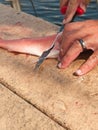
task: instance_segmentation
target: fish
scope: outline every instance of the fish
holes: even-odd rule
[[[14,39],[9,39],[11,40],[2,39],[1,37],[0,42],[0,48],[2,48],[8,50],[10,52],[14,52],[28,54],[37,56],[41,56],[41,55],[43,52],[44,51],[50,48],[56,36],[56,34],[48,36],[47,36],[35,38],[28,38]],[[60,50],[59,51],[60,47],[60,42],[59,38],[58,38],[55,44],[55,46],[50,53],[47,58],[57,58],[59,54]]]

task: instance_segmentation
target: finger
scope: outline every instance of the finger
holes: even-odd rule
[[[79,5],[79,1],[77,0],[73,0],[75,1],[72,0],[70,2],[69,0],[68,7],[67,8],[65,17],[63,21],[63,24],[65,24],[71,21],[76,12],[77,9]]]
[[[80,6],[84,11],[85,12],[86,12],[86,8],[88,4],[88,1],[84,0],[82,0],[80,4]]]
[[[81,3],[80,6],[81,10],[82,8],[85,14],[86,11],[86,5],[83,3]]]
[[[74,39],[72,35],[69,33],[67,33],[66,36],[63,37],[60,45],[60,51],[59,55],[60,59],[61,59],[70,47],[73,43],[74,40],[72,39]],[[69,35],[70,35],[70,36],[69,37]]]
[[[94,67],[98,65],[98,50],[96,50],[84,64],[75,72],[75,75],[80,76],[85,74],[92,70]]]
[[[78,29],[80,30],[77,30],[66,33],[62,39],[62,43],[60,45],[60,55],[59,53],[60,57],[63,57],[66,52],[70,47],[73,43],[75,41],[82,38],[82,37],[86,37],[88,34],[89,33],[85,32],[85,29],[81,30],[83,29]]]
[[[60,8],[61,8],[66,5],[67,5],[68,1],[69,0],[60,0]]]
[[[72,31],[82,28],[84,25],[84,21],[80,21],[82,22],[72,22],[65,24],[64,29],[63,33],[64,32]]]
[[[82,0],[80,4],[80,6],[84,11],[85,13],[86,11],[87,5],[89,4],[90,0]]]
[[[68,65],[69,67],[69,65],[73,60],[77,58],[81,51],[82,52],[83,51],[81,46],[79,42],[77,41],[76,40],[65,54],[61,61],[58,65],[59,68],[66,68]]]

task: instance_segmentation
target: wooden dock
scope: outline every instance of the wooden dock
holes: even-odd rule
[[[72,74],[85,60],[81,58],[75,61],[65,70],[60,70],[56,67],[57,61],[53,59],[46,60],[37,73],[33,72],[34,65],[32,61],[38,58],[34,56],[27,56],[24,54],[20,54],[16,55],[0,48],[0,130],[98,130],[98,66],[91,72],[84,76],[80,77],[76,77]],[[10,39],[36,37],[44,36],[53,34],[57,32],[58,28],[57,26],[50,23],[39,18],[20,12],[20,13],[11,8],[4,5],[0,4],[0,29],[5,26],[13,27],[9,32],[6,29],[6,33],[1,31],[0,30],[1,38]]]

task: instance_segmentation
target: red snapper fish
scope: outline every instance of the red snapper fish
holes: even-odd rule
[[[6,49],[11,52],[25,53],[28,54],[39,56],[41,56],[42,52],[50,48],[56,36],[57,35],[51,35],[53,36],[49,36],[38,38],[26,38],[20,39],[8,40],[0,39],[0,48]],[[48,58],[57,58],[59,53],[59,43],[60,45],[59,40],[59,36],[58,39],[55,44],[55,46],[48,56]]]

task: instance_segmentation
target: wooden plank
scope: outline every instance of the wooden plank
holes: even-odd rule
[[[0,4],[0,15],[1,19],[0,20],[0,24],[5,25],[16,25],[16,24],[21,26],[25,26],[26,29],[32,30],[31,35],[28,37],[35,37],[42,36],[51,35],[56,33],[59,27],[58,27],[55,25],[51,24],[47,21],[44,21],[43,19],[36,17],[33,16],[22,12],[19,13],[12,8],[5,6],[2,4]],[[18,35],[20,35],[23,33],[21,32],[22,33]],[[26,38],[26,35],[25,36]]]
[[[9,90],[4,86],[1,83],[0,85],[0,130],[64,130],[64,128],[63,128],[42,113],[31,105],[26,102],[22,99]]]
[[[0,49],[0,81],[7,85],[8,88],[15,92],[23,98],[28,101],[50,117],[51,118],[60,124],[64,127],[73,130],[98,130],[98,75],[98,67],[97,67],[91,72],[84,76],[80,77],[76,77],[71,74],[85,61],[82,57],[81,57],[75,61],[65,70],[60,70],[56,67],[57,63],[57,61],[52,59],[45,61],[45,62],[37,73],[33,73],[34,64],[32,64],[32,60],[37,58],[33,56],[26,57],[24,54],[16,55]],[[30,37],[34,35],[35,36],[39,36],[52,34],[56,32],[57,26],[56,26],[44,21],[26,14],[22,13],[18,15],[12,10],[6,7],[1,5],[0,8],[0,13],[1,17],[0,22],[2,24],[10,24],[11,25],[18,21],[18,22],[22,23],[26,27],[31,29],[31,27],[34,31]],[[17,33],[12,30],[11,34],[12,33],[13,33],[17,35],[12,38],[27,36],[22,31],[21,35]],[[10,15],[10,13],[12,13],[15,15]],[[7,12],[6,10],[3,9],[7,8]],[[4,11],[2,15],[2,10]],[[11,36],[7,37],[10,38]]]

